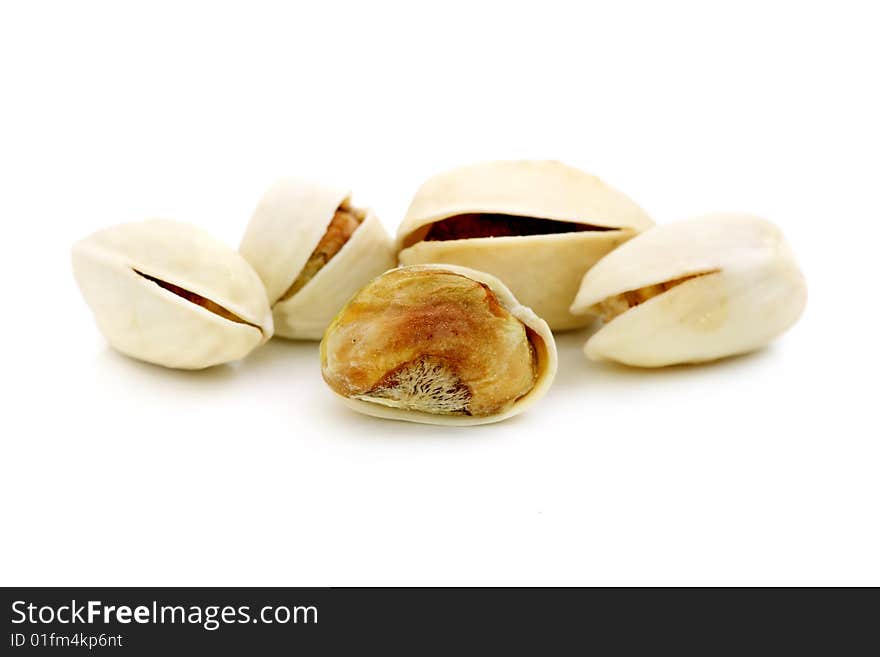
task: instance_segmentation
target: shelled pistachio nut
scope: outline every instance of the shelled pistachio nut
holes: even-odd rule
[[[606,324],[587,341],[584,352],[592,359],[606,359],[637,366],[652,367],[714,360],[759,349],[796,323],[806,304],[806,283],[787,242],[777,226],[758,217],[736,214],[714,214],[651,228],[604,258],[586,274],[571,310],[576,313],[589,312],[601,315]]]
[[[228,246],[192,225],[170,220],[155,219],[118,225],[95,233],[73,246],[72,259],[75,277],[100,329],[114,348],[134,358],[172,368],[199,369],[241,358],[271,337],[273,328],[271,313],[262,283],[248,263]]]
[[[373,212],[352,206],[349,192],[297,178],[283,178],[274,183],[259,202],[241,242],[240,252],[254,268],[264,283],[272,307],[277,335],[293,339],[320,339],[333,317],[349,298],[367,282],[396,264],[391,239]]]
[[[452,265],[425,265],[393,269],[376,278],[355,295],[330,324],[321,343],[322,374],[329,387],[353,409],[372,416],[425,423],[456,425],[471,425],[500,421],[524,411],[548,390],[558,365],[554,340],[548,325],[531,310],[519,304],[504,284],[491,275]]]
[[[591,175],[556,161],[497,161],[457,168],[428,179],[416,193],[396,236],[400,264],[451,263],[491,273],[503,281],[523,304],[533,309],[554,331],[586,326],[592,318],[570,314],[569,308],[585,272],[604,255],[653,224],[647,214],[626,196]]]

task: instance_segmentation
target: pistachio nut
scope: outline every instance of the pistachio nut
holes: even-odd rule
[[[571,314],[569,308],[585,272],[604,255],[653,224],[645,212],[625,195],[584,172],[556,161],[497,161],[457,168],[430,178],[416,193],[396,236],[400,264],[451,263],[490,273],[502,280],[523,304],[533,309],[554,330],[572,329],[589,324],[591,317]]]
[[[349,192],[297,178],[283,178],[274,183],[261,199],[246,230],[239,251],[254,268],[264,283],[274,316],[276,335],[293,339],[319,339],[335,314],[360,287],[396,263],[391,239],[372,210],[353,207]]]
[[[155,219],[122,224],[95,233],[73,246],[72,260],[75,277],[86,301],[92,310],[99,328],[114,348],[134,358],[172,368],[199,369],[241,358],[271,337],[273,328],[271,313],[262,283],[248,263],[234,250],[200,229],[188,224],[169,220]]]
[[[789,245],[776,225],[757,217],[738,214],[714,214],[651,228],[604,258],[586,274],[571,311],[600,314],[606,324],[585,343],[585,354],[592,359],[606,359],[637,366],[653,367],[713,360],[759,349],[792,326],[800,316],[806,304],[806,283]]]
[[[492,275],[453,265],[425,265],[399,268],[384,273],[359,291],[331,322],[321,343],[322,374],[329,387],[353,409],[372,416],[432,424],[472,425],[499,421],[522,412],[546,392],[556,372],[557,359],[554,339],[547,324],[530,309],[519,304],[507,287]]]

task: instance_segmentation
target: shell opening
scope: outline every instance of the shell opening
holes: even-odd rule
[[[573,222],[542,218],[507,214],[483,213],[469,213],[448,217],[432,223],[410,234],[405,241],[403,246],[408,247],[419,241],[445,241],[480,238],[545,235],[581,232],[606,232],[620,229],[598,226],[581,222]]]
[[[177,296],[229,321],[254,327],[263,333],[262,327],[246,320],[215,302],[191,291],[150,275],[144,273],[136,269],[131,269],[135,274],[153,283]]]
[[[718,270],[711,270],[686,276],[628,291],[606,298],[593,306],[593,310],[607,323],[623,313],[688,281],[720,271]]]
[[[346,199],[336,210],[325,232],[297,277],[283,295],[279,298],[278,302],[282,302],[292,297],[309,283],[318,273],[335,255],[339,253],[366,217],[366,212],[361,209],[352,207]]]

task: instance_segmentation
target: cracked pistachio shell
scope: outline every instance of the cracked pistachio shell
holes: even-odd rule
[[[459,168],[431,177],[416,193],[396,236],[400,264],[451,263],[491,273],[504,282],[522,303],[531,308],[555,330],[573,329],[590,323],[593,318],[571,314],[569,308],[585,272],[607,253],[653,224],[647,214],[624,194],[608,186],[598,178],[556,161],[496,161]],[[424,241],[432,223],[464,214],[499,214],[584,224],[613,230],[591,230],[580,232]]]
[[[98,327],[115,349],[134,358],[172,368],[198,369],[240,359],[272,336],[272,317],[261,281],[245,260],[231,248],[202,230],[186,223],[160,219],[118,225],[95,233],[73,246],[72,261],[75,278],[87,303],[93,311]]]
[[[339,313],[327,330],[321,344],[322,375],[330,388],[344,403],[360,413],[382,418],[443,425],[475,425],[500,421],[523,412],[545,394],[551,384],[557,368],[557,354],[553,336],[547,324],[530,309],[520,304],[504,284],[489,274],[453,265],[423,265],[392,269],[365,286]],[[413,395],[382,395],[388,388],[389,375],[393,386]],[[438,398],[444,404],[458,402],[457,410],[436,411]],[[428,404],[410,404],[414,396]]]
[[[664,283],[685,280],[614,317],[588,340],[584,350],[589,359],[610,360],[636,366],[653,367],[715,360],[761,348],[793,325],[799,318],[806,304],[806,283],[787,241],[776,225],[754,216],[735,214],[714,214],[651,228],[604,258],[586,274],[571,311],[576,312],[597,312],[599,304],[618,295]]]
[[[335,314],[358,289],[371,279],[396,264],[392,240],[371,209],[363,210],[364,218],[339,251],[323,265],[305,285],[291,296],[288,292],[303,270],[325,233],[338,208],[350,206],[350,192],[294,177],[288,177],[277,180],[261,198],[243,237],[239,251],[254,268],[265,285],[275,322],[275,334],[285,338],[319,340]]]

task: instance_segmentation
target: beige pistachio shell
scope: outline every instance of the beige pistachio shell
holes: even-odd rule
[[[173,368],[198,369],[239,359],[271,337],[273,328],[271,313],[262,283],[248,263],[230,247],[190,224],[160,219],[118,225],[95,233],[73,246],[72,259],[75,277],[100,329],[114,348],[134,358]]]
[[[642,230],[654,224],[647,214],[626,196],[594,176],[558,161],[515,160],[489,162],[460,167],[434,176],[423,184],[413,199],[398,233],[398,246],[402,248],[408,245],[416,231],[439,219],[466,213],[498,213],[588,224],[610,228],[630,228]]]
[[[288,177],[274,183],[259,202],[241,242],[239,251],[258,273],[265,286],[274,315],[275,334],[286,338],[319,340],[328,324],[339,309],[361,286],[396,263],[392,241],[379,220],[371,210],[365,210],[364,219],[339,251],[299,290],[288,298],[288,292],[324,235],[337,209],[350,203],[350,192],[298,178]]]
[[[586,274],[571,311],[578,313],[597,313],[607,301],[665,284],[672,285],[617,315],[592,336],[585,345],[585,352],[591,359],[607,359],[631,365],[649,367],[709,361],[761,348],[796,323],[806,304],[806,283],[792,252],[781,231],[774,224],[757,217],[739,214],[714,214],[651,228],[604,258]]]
[[[370,283],[343,308],[328,328],[321,345],[322,372],[332,391],[354,410],[374,417],[442,425],[473,425],[497,422],[521,413],[537,401],[549,388],[557,370],[557,356],[554,339],[548,325],[530,309],[520,304],[506,286],[494,276],[467,268],[451,265],[421,265],[390,270]],[[403,361],[433,355],[431,349],[442,350],[435,339],[436,335],[445,332],[452,342],[470,353],[451,357],[477,363],[481,372],[477,379],[465,382],[494,392],[504,387],[511,370],[496,342],[482,341],[479,331],[461,330],[475,318],[462,316],[460,321],[446,313],[460,311],[434,302],[435,296],[410,300],[400,296],[390,303],[371,304],[374,310],[379,307],[379,315],[369,315],[368,325],[351,326],[362,318],[363,309],[372,303],[362,298],[368,296],[389,277],[412,275],[460,276],[486,286],[505,313],[498,313],[508,318],[502,342],[518,332],[527,336],[535,359],[534,377],[526,392],[494,413],[479,416],[461,413],[440,414],[385,404],[381,399],[365,400],[369,395],[344,394],[339,391],[351,382],[341,372],[375,378],[378,359],[392,367]],[[381,309],[390,309],[401,320],[401,313],[406,315],[393,332],[385,324]],[[437,285],[437,296],[444,299],[442,288],[446,286],[441,279]]]
[[[399,264],[449,263],[473,268],[490,273],[504,281],[522,303],[531,308],[556,331],[584,326],[592,320],[589,316],[575,316],[568,309],[586,271],[603,256],[654,223],[643,210],[622,193],[608,186],[596,177],[556,161],[498,161],[457,168],[429,179],[417,192],[398,231],[397,240]],[[433,222],[464,214],[498,214],[583,224],[610,229],[556,234],[474,238],[423,242]]]

